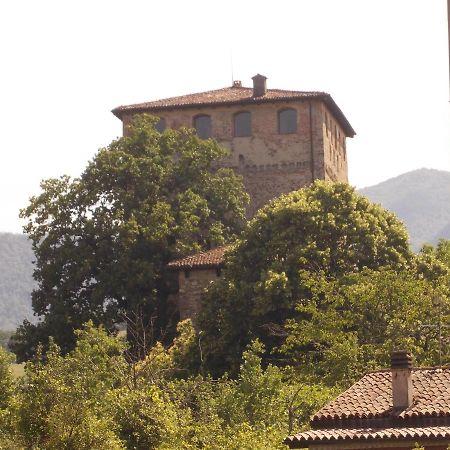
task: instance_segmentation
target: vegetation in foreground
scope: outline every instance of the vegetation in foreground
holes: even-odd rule
[[[289,432],[306,424],[310,414],[335,394],[334,390],[319,384],[315,385],[295,381],[291,371],[270,366],[262,368],[260,354],[263,350],[262,344],[256,340],[244,352],[238,377],[234,380],[224,376],[218,379],[186,373],[186,361],[196,344],[196,337],[190,321],[179,324],[180,335],[168,350],[157,344],[144,360],[134,364],[128,364],[124,341],[88,324],[77,335],[78,339],[74,350],[63,356],[54,343],[46,353],[38,352],[36,359],[27,363],[24,377],[15,382],[8,369],[11,358],[4,350],[0,350],[0,428],[3,432],[0,437],[0,448],[17,449],[33,448],[54,449],[172,449],[176,448],[223,450],[283,449],[282,441]]]

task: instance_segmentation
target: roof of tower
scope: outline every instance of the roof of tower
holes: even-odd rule
[[[164,110],[184,109],[196,107],[246,105],[276,102],[318,100],[324,102],[341,126],[348,137],[353,137],[356,133],[343,113],[333,99],[330,94],[323,92],[309,91],[297,91],[274,89],[268,89],[264,95],[258,96],[254,96],[254,89],[240,86],[238,82],[232,86],[220,89],[197,93],[180,96],[142,103],[120,106],[112,110],[113,114],[120,119],[127,113],[131,113],[156,112]]]

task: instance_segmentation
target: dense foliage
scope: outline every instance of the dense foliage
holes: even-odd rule
[[[91,449],[148,449],[167,450],[175,448],[214,450],[281,449],[284,436],[307,426],[310,414],[367,370],[387,366],[391,350],[400,347],[413,351],[417,364],[430,365],[450,363],[450,353],[440,332],[450,323],[450,241],[440,241],[436,247],[425,246],[417,256],[410,252],[404,227],[393,215],[366,200],[347,185],[317,182],[310,187],[279,198],[261,210],[230,249],[224,274],[208,291],[196,329],[188,320],[177,325],[179,334],[169,346],[155,341],[135,340],[132,355],[142,354],[141,361],[131,357],[129,343],[95,325],[129,306],[140,307],[136,286],[129,285],[131,296],[104,303],[76,303],[91,294],[99,301],[107,286],[98,286],[95,278],[81,290],[79,298],[72,298],[59,329],[58,300],[80,274],[91,273],[81,259],[74,265],[79,245],[81,258],[87,258],[89,248],[94,262],[99,243],[88,248],[84,236],[72,249],[73,236],[56,244],[42,235],[44,246],[36,248],[56,257],[47,263],[54,269],[59,257],[72,255],[54,302],[49,302],[43,327],[25,323],[18,331],[15,342],[30,344],[54,332],[57,341],[61,331],[72,333],[73,349],[62,338],[64,349],[51,337],[47,346],[35,345],[33,359],[26,364],[24,376],[15,381],[10,372],[11,356],[0,348],[0,448]],[[223,220],[220,234],[203,232],[192,211],[181,216],[190,223],[186,236],[171,240],[172,234],[163,237],[162,253],[147,259],[161,271],[150,280],[155,298],[163,291],[156,288],[158,281],[166,282],[161,256],[182,255],[184,251],[208,246],[215,238],[228,239],[237,228]],[[131,251],[123,256],[130,267],[131,284],[140,280],[133,258],[154,246],[161,233],[146,245],[131,233],[143,247],[120,243],[118,249]],[[136,337],[142,324],[142,315],[128,316],[128,334]],[[36,233],[47,222],[35,217],[28,227]],[[72,328],[87,317],[89,308],[94,308],[93,319],[76,331]],[[138,224],[135,229],[155,233],[161,223],[153,223],[152,231]],[[157,133],[143,119],[144,135]],[[142,297],[158,312],[158,301],[152,303],[152,297]],[[109,264],[112,276],[119,277],[120,270]],[[49,223],[48,237],[59,234]],[[98,281],[117,283],[104,275]],[[97,220],[89,215],[81,221]],[[42,258],[40,270],[46,273]],[[54,324],[52,332],[44,327]],[[187,139],[194,139],[187,130]]]
[[[261,339],[269,350],[269,356],[274,357],[272,350],[283,342],[288,334],[285,325],[287,320],[304,317],[306,312],[299,312],[298,305],[314,301],[315,280],[319,277],[325,279],[339,279],[353,273],[387,267],[397,271],[405,270],[412,262],[413,256],[409,249],[407,233],[403,225],[390,213],[359,195],[349,185],[317,181],[312,186],[283,196],[273,201],[259,211],[228,254],[224,276],[207,293],[199,326],[204,333],[206,365],[215,373],[237,369],[239,355],[248,343],[255,338]]]
[[[124,343],[89,324],[77,334],[78,340],[74,350],[63,356],[54,343],[45,354],[38,352],[36,361],[27,363],[25,377],[16,383],[3,373],[7,368],[5,354],[0,352],[0,426],[0,448],[91,449],[159,449],[264,450],[285,448],[281,443],[287,433],[303,426],[311,413],[329,399],[333,391],[320,385],[307,385],[294,381],[288,372],[272,366],[262,369],[259,354],[263,349],[259,342],[255,342],[244,352],[238,378],[234,381],[225,377],[215,380],[208,377],[186,376],[182,362],[196,341],[190,323],[182,323],[181,334],[167,351],[158,343],[142,362],[130,365],[123,356]]]
[[[98,152],[79,178],[71,179],[66,176],[41,182],[42,194],[31,198],[29,206],[20,213],[27,221],[25,230],[32,242],[36,258],[34,277],[39,284],[32,294],[33,311],[42,319],[36,326],[25,322],[15,335],[11,346],[22,361],[32,356],[39,342],[46,342],[51,334],[64,353],[74,347],[74,331],[88,320],[110,327],[117,322],[142,317],[144,322],[152,325],[153,336],[148,332],[149,344],[172,322],[176,321],[167,299],[171,289],[170,275],[166,270],[168,260],[230,241],[242,225],[248,195],[243,193],[241,179],[230,169],[214,169],[213,164],[227,154],[214,140],[201,141],[192,129],[168,130],[161,134],[154,127],[156,119],[142,114],[137,117],[129,129],[129,135],[117,140]]]
[[[296,305],[297,316],[285,322],[287,338],[277,351],[291,363],[297,366],[304,376],[332,385],[338,384],[347,385],[357,379],[368,370],[389,366],[391,353],[394,349],[405,348],[412,352],[418,365],[430,366],[450,362],[450,352],[445,343],[441,343],[442,353],[440,362],[437,316],[441,314],[440,320],[447,323],[450,316],[450,302],[448,298],[448,284],[450,277],[446,273],[446,284],[442,278],[438,286],[423,277],[415,270],[396,271],[389,268],[374,270],[366,269],[358,273],[351,273],[340,279],[308,274],[305,280],[311,288],[312,297],[301,301]],[[435,304],[437,298],[440,305]]]

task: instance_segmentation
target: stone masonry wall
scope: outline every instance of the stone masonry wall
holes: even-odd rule
[[[193,320],[200,310],[200,299],[206,287],[214,280],[218,278],[218,274],[216,269],[197,269],[193,270],[187,271],[180,270],[178,274],[179,291],[178,294],[178,306],[180,317],[180,321],[191,317]]]
[[[323,143],[325,163],[325,180],[348,182],[347,156],[346,147],[346,137],[344,132],[325,105],[322,105],[322,121],[321,123],[323,131]]]
[[[345,154],[345,134],[323,103],[319,101],[286,102],[266,103],[239,106],[217,106],[156,111],[152,114],[165,118],[167,127],[176,128],[183,126],[192,127],[194,118],[197,114],[207,114],[211,116],[212,128],[212,137],[232,152],[220,165],[232,168],[243,177],[245,186],[251,197],[251,203],[247,212],[250,217],[272,198],[310,184],[313,179],[322,179],[347,181],[347,166]],[[278,112],[287,108],[297,109],[297,132],[290,134],[279,134],[278,129]],[[252,135],[248,137],[234,137],[233,132],[234,114],[245,110],[252,114]],[[131,118],[124,115],[123,119],[124,135]]]

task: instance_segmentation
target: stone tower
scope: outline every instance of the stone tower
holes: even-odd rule
[[[223,166],[230,167],[243,176],[244,184],[251,197],[248,215],[252,215],[271,199],[309,184],[316,179],[348,182],[347,165],[346,138],[355,136],[354,130],[340,109],[329,94],[320,92],[291,91],[267,88],[265,76],[258,74],[252,78],[253,87],[243,87],[240,81],[235,81],[232,86],[221,89],[132,105],[116,107],[112,112],[122,121],[125,135],[133,115],[146,112],[159,117],[160,121],[157,127],[161,132],[165,127],[175,128],[183,126],[196,128],[200,138],[212,137],[231,150],[231,156],[222,162]]]

